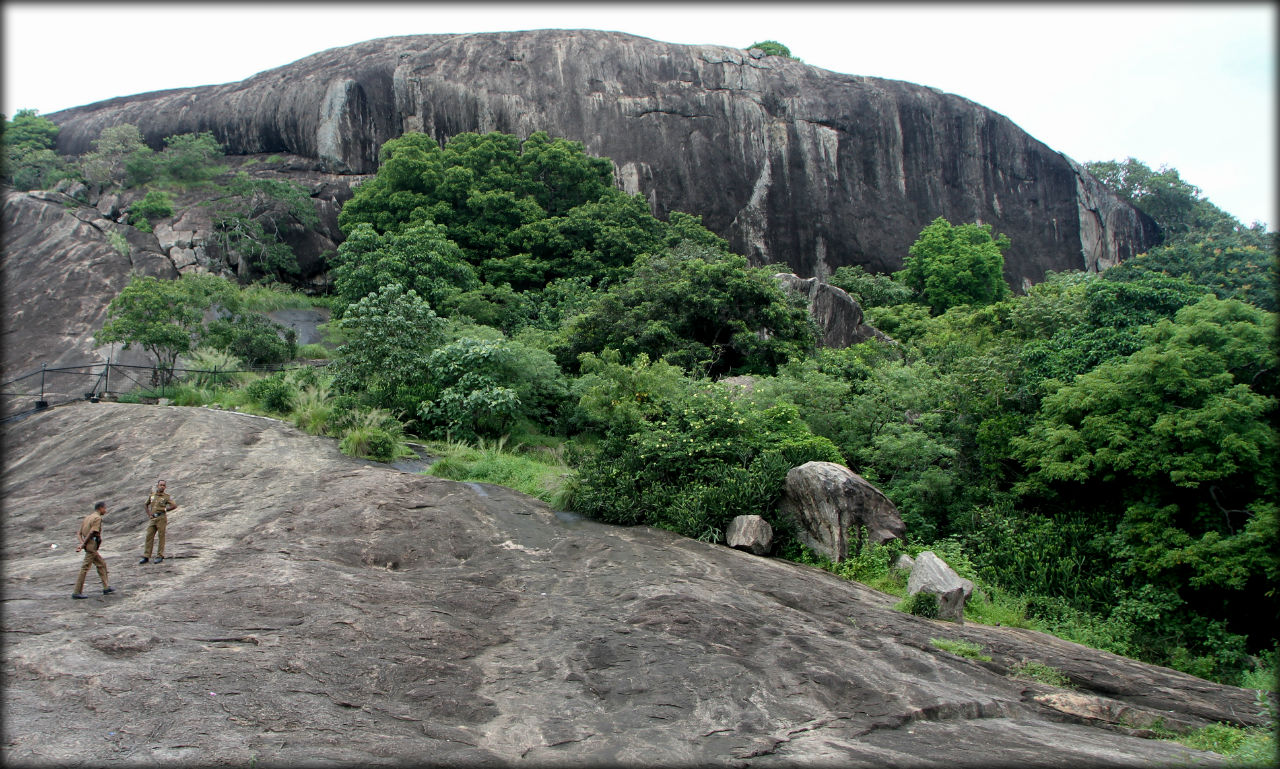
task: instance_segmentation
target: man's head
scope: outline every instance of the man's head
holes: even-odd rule
[[[107,515],[107,507],[105,502],[97,502],[94,506],[94,511],[100,515]]]
[[[162,479],[157,481],[156,487],[158,491],[164,491],[166,487],[166,481]]]

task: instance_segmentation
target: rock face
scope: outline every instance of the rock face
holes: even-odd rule
[[[844,466],[833,463],[815,461],[793,468],[788,472],[780,509],[798,524],[798,536],[805,545],[836,561],[844,560],[852,549],[856,553],[862,543],[848,541],[848,533],[852,530],[856,536],[865,527],[869,542],[877,544],[901,537],[906,529],[892,502],[874,486]]]
[[[132,272],[169,278],[177,277],[177,271],[161,251],[155,237],[117,223],[103,216],[97,209],[76,204],[70,197],[56,193],[29,194],[5,191],[0,215],[3,239],[0,260],[4,309],[0,337],[0,357],[6,377],[24,375],[44,363],[51,369],[106,359],[111,350],[97,350],[91,338],[105,320],[107,303],[127,285]],[[114,231],[132,238],[124,255],[113,247],[107,236]],[[139,351],[131,351],[130,362],[144,363],[147,357]]]
[[[1100,269],[1144,250],[1159,238],[1153,222],[1097,183],[1082,167],[1023,132],[1007,118],[958,96],[914,84],[829,72],[791,59],[718,46],[675,45],[618,33],[576,30],[391,37],[325,51],[238,82],[122,97],[48,115],[61,126],[58,151],[82,154],[105,126],[133,122],[156,149],[167,135],[210,130],[233,154],[287,152],[318,159],[332,172],[372,173],[380,144],[407,131],[422,131],[441,141],[464,131],[500,131],[525,136],[537,130],[583,142],[589,152],[614,159],[618,183],[627,191],[643,193],[661,218],[674,209],[694,213],[756,264],[784,264],[801,276],[822,276],[851,263],[881,272],[896,269],[922,228],[939,215],[955,223],[980,221],[1011,237],[1005,276],[1015,288],[1041,279],[1046,270]]]
[[[210,193],[199,190],[175,192],[175,217],[157,221],[152,234],[122,223],[129,205],[143,194],[138,190],[96,197],[81,190],[88,202],[57,192],[3,192],[0,214],[3,242],[0,251],[0,296],[4,309],[0,322],[0,368],[5,380],[38,371],[42,363],[53,369],[111,360],[136,365],[149,365],[151,361],[141,349],[96,348],[91,337],[105,322],[108,303],[127,285],[133,273],[173,279],[188,271],[211,271],[248,277],[246,265],[218,247],[208,208],[199,204]],[[283,171],[253,171],[256,176],[291,180],[309,190],[321,224],[316,229],[287,233],[305,280],[323,276],[328,266],[321,257],[343,239],[336,220],[341,203],[350,198],[353,177],[319,173],[296,161]],[[111,236],[124,237],[123,248],[114,246]]]
[[[863,323],[863,312],[861,306],[844,290],[816,278],[805,279],[790,273],[778,273],[773,278],[786,288],[805,297],[808,301],[809,311],[823,333],[820,343],[823,347],[842,348],[874,338],[889,340],[887,336],[873,327]]]
[[[1022,630],[941,623],[893,611],[893,598],[818,570],[644,528],[615,528],[554,513],[539,502],[500,487],[444,481],[344,457],[333,443],[272,420],[206,409],[82,402],[53,408],[6,426],[2,554],[5,606],[0,756],[6,765],[247,764],[626,766],[912,766],[928,764],[944,749],[952,766],[1161,765],[1214,759],[1212,755],[1091,725],[1100,712],[1165,715],[1167,723],[1255,723],[1253,694]],[[73,552],[78,522],[98,499],[107,502],[103,550],[116,594],[69,599],[81,557]],[[165,564],[137,566],[145,524],[138,507],[156,477],[165,477],[180,508],[169,525]],[[1026,659],[1062,670],[1081,694],[1102,698],[1086,711],[1043,697],[1064,691],[1009,676]],[[931,646],[937,636],[977,642],[994,661],[976,663]]]

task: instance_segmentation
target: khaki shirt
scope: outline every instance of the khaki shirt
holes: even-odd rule
[[[92,534],[97,533],[99,541],[101,538],[102,524],[103,516],[96,511],[84,517],[79,532],[79,537],[82,544],[90,539]]]
[[[146,508],[149,515],[153,517],[170,509],[176,506],[171,497],[167,492],[153,492],[149,497],[146,504]]]

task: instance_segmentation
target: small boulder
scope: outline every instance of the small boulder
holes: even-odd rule
[[[838,562],[847,558],[851,549],[856,553],[863,543],[856,539],[865,528],[869,543],[878,544],[902,537],[906,528],[892,502],[876,487],[843,465],[815,461],[793,468],[787,473],[780,510],[797,522],[797,537],[808,547]],[[851,548],[848,540],[851,530],[855,540]]]
[[[929,550],[919,554],[911,571],[907,588],[908,596],[923,592],[937,595],[939,603],[939,617],[963,624],[963,607],[975,587],[972,582],[959,576],[948,564]]]
[[[906,553],[902,553],[895,558],[890,567],[892,571],[906,571],[909,575],[915,564],[914,559]]]
[[[767,555],[770,549],[773,533],[772,527],[765,519],[757,515],[740,515],[733,519],[726,532],[726,543],[729,547],[745,550],[757,555]]]

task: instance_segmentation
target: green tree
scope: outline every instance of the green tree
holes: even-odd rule
[[[7,147],[17,149],[54,149],[60,128],[48,118],[40,116],[35,109],[19,109],[11,120],[4,121],[3,141]]]
[[[62,179],[73,177],[74,173],[54,150],[59,127],[51,121],[38,115],[37,110],[21,109],[15,115],[13,119],[0,122],[4,129],[3,179],[19,189],[50,188]]]
[[[705,385],[658,404],[640,427],[622,421],[608,433],[597,454],[579,468],[573,499],[573,509],[607,522],[626,525],[647,524],[708,541],[720,541],[733,516],[750,514],[761,515],[780,531],[785,527],[776,510],[788,469],[812,460],[840,462],[840,454],[828,440],[813,435],[789,403],[762,410],[736,400],[722,385]]]
[[[172,216],[174,211],[172,201],[167,193],[160,190],[149,190],[143,198],[130,207],[129,223],[146,232],[152,232],[154,221]]]
[[[424,397],[424,378],[430,353],[444,341],[443,322],[412,288],[406,291],[400,284],[392,283],[372,292],[347,308],[338,325],[347,338],[330,367],[335,373],[332,386],[336,392],[359,396],[369,405],[413,417]]]
[[[471,265],[466,262],[458,245],[447,238],[443,227],[428,221],[420,221],[400,230],[379,234],[371,224],[359,223],[340,246],[332,262],[332,278],[335,293],[344,307],[359,300],[379,287],[391,283],[398,283],[413,290],[434,308],[440,308],[451,298],[462,292],[478,288],[480,283]]]
[[[173,135],[163,139],[167,147],[156,157],[156,165],[167,178],[186,183],[205,181],[221,172],[221,162],[224,155],[223,147],[210,132]]]
[[[1183,180],[1177,169],[1162,165],[1156,171],[1135,158],[1130,157],[1123,161],[1102,161],[1085,163],[1086,168],[1102,182],[1156,221],[1167,242],[1177,241],[1200,232],[1215,230],[1222,232],[1247,231],[1239,221],[1201,196],[1200,188]]]
[[[1276,289],[1280,284],[1280,267],[1276,257],[1276,233],[1263,233],[1260,229],[1225,233],[1206,233],[1197,238],[1194,233],[1179,242],[1155,247],[1108,270],[1105,274],[1108,279],[1133,281],[1149,275],[1163,275],[1187,280],[1191,284],[1210,290],[1220,299],[1235,298],[1270,312],[1280,311]]]
[[[794,59],[798,61],[800,60],[793,56],[789,48],[783,44],[773,40],[764,40],[766,41],[757,42],[747,46],[747,50],[756,49],[762,50],[766,55],[775,56],[781,56]]]
[[[200,345],[228,353],[250,364],[275,364],[288,362],[294,358],[297,352],[297,332],[256,313],[232,313],[209,322],[199,340]]]
[[[1145,644],[1168,660],[1177,653],[1219,655],[1229,652],[1229,643],[1215,650],[1204,645],[1209,621],[1251,638],[1255,649],[1267,636],[1255,616],[1274,616],[1279,607],[1270,588],[1277,576],[1275,511],[1277,439],[1272,426],[1277,412],[1275,317],[1241,302],[1208,297],[1143,330],[1144,347],[1129,356],[1106,362],[1047,395],[1026,436],[1012,440],[1016,453],[1030,472],[1015,490],[1050,509],[1090,510],[1097,528],[1113,531],[1109,543],[1123,573],[1140,588],[1126,605],[1146,636]]]
[[[688,371],[717,376],[729,373],[770,373],[792,356],[801,355],[813,348],[818,331],[802,302],[778,286],[767,270],[748,267],[744,257],[684,243],[662,254],[638,257],[631,277],[597,296],[586,313],[572,319],[565,330],[566,342],[556,350],[563,366],[573,365],[582,353],[600,353],[609,346],[618,350],[628,363],[641,354],[678,365]]]
[[[423,372],[425,383],[423,399],[418,408],[418,415],[431,433],[456,439],[472,439],[479,436],[495,437],[507,432],[519,419],[551,425],[568,398],[567,383],[549,353],[507,340],[487,340],[460,338],[436,348],[428,357]]]
[[[910,301],[914,297],[911,289],[887,275],[880,275],[869,273],[859,265],[838,267],[828,280],[830,284],[844,290],[865,310],[872,307],[895,305]]]
[[[631,196],[610,188],[597,199],[572,208],[565,215],[541,218],[515,229],[506,239],[509,257],[485,261],[482,268],[487,281],[496,283],[505,282],[518,289],[534,288],[562,278],[586,278],[596,285],[616,281],[626,274],[637,255],[658,250],[664,245],[667,226],[651,215],[642,195]]]
[[[154,151],[143,142],[142,135],[137,126],[130,124],[119,124],[104,128],[98,138],[91,142],[92,150],[81,157],[81,172],[85,180],[102,188],[113,186],[134,187],[149,181],[154,175]]]
[[[319,217],[306,189],[293,181],[253,178],[241,171],[234,176],[221,195],[203,204],[210,207],[215,233],[224,252],[235,252],[242,260],[242,274],[264,274],[278,278],[297,273],[299,268],[292,248],[288,242],[288,234],[319,225]]]
[[[1004,260],[1003,253],[1011,243],[1004,235],[992,237],[990,225],[966,224],[953,226],[945,218],[939,217],[923,229],[917,241],[911,246],[903,267],[895,276],[917,293],[934,314],[940,314],[951,307],[968,304],[988,304],[1001,300],[1011,293],[1003,275]]]
[[[203,329],[202,320],[206,311],[217,306],[235,305],[234,287],[219,277],[189,275],[177,280],[163,280],[150,276],[135,275],[127,286],[107,306],[107,320],[94,337],[98,345],[123,342],[125,350],[135,343],[155,357],[157,369],[166,378],[171,376],[177,357],[192,350]]]

